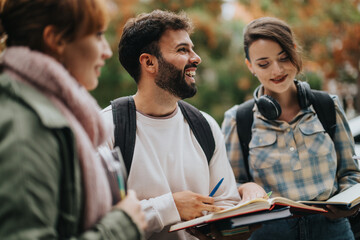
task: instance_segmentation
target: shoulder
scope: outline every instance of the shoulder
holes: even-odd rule
[[[336,118],[336,122],[339,123],[339,120],[342,119],[341,121],[343,121],[343,119],[346,119],[346,115],[341,102],[338,96],[334,94],[329,94],[330,98],[333,100],[335,109]]]
[[[67,121],[57,108],[43,95],[31,87],[21,83],[13,81],[13,82],[0,81],[0,97],[0,107],[1,111],[0,120],[0,143],[4,148],[0,147],[1,150],[0,155],[6,155],[6,158],[14,158],[23,161],[23,159],[43,160],[48,158],[55,159],[59,158],[61,149],[59,138],[66,139],[62,142],[68,146],[74,145],[73,136]],[[4,80],[2,75],[0,80]]]
[[[2,109],[7,109],[7,114],[12,113],[20,118],[22,114],[28,114],[34,116],[36,116],[45,127],[54,128],[68,127],[69,125],[66,119],[56,106],[44,95],[37,90],[31,86],[21,82],[15,81],[5,74],[1,74],[0,78],[1,98],[1,103]],[[30,120],[32,116],[28,116]],[[25,122],[27,118],[23,118]],[[15,109],[11,110],[12,106]]]
[[[342,105],[338,96],[333,94],[329,94],[332,99],[334,102],[335,109],[338,113],[338,111],[344,112]]]
[[[217,122],[216,121],[212,116],[207,113],[203,111],[200,111],[200,112],[204,117],[209,124],[213,131],[214,131],[214,129],[219,127]]]
[[[239,107],[239,105],[235,105],[229,109],[225,112],[224,117],[230,119],[236,119],[236,114]]]
[[[198,112],[203,116],[210,126],[213,131],[214,131],[214,128],[219,127],[217,123],[213,117],[207,113],[188,103],[184,101],[179,101],[178,103],[181,110],[182,108],[186,109],[186,112],[192,112],[192,114],[188,116],[198,116],[196,117],[199,118],[198,113]],[[180,111],[183,112],[183,110]],[[186,118],[185,115],[184,117]],[[189,117],[191,118],[193,117]],[[183,114],[184,116],[184,113]]]
[[[101,113],[103,117],[108,122],[110,122],[110,119],[112,123],[113,122],[112,120],[113,118],[112,105],[110,105],[101,110]]]

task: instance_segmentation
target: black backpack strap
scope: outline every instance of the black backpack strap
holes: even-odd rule
[[[215,143],[212,131],[210,125],[206,119],[198,109],[186,102],[181,100],[177,102],[194,135],[199,143],[205,154],[207,158],[208,163],[209,163],[213,155],[215,148]]]
[[[252,110],[254,106],[255,102],[253,98],[239,105],[236,112],[236,123],[240,146],[241,146],[244,162],[244,166],[247,174],[246,178],[242,179],[237,179],[239,183],[244,183],[252,180],[249,169],[249,164],[248,160],[249,154],[249,145],[252,135],[253,112]]]
[[[130,172],[131,165],[134,151],[136,135],[136,110],[135,103],[132,97],[128,96],[129,97],[122,97],[111,101],[112,110],[113,116],[113,120],[115,127],[114,131],[115,141],[114,147],[117,146],[120,148],[128,173]]]
[[[329,94],[323,91],[313,90],[312,91],[311,102],[319,119],[323,126],[326,132],[328,133],[332,140],[334,140],[334,136],[336,127],[336,118],[335,105],[333,100]]]

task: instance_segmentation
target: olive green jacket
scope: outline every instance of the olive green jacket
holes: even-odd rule
[[[25,84],[12,80],[5,74],[0,74],[0,239],[121,239],[128,240],[142,239],[141,233],[126,213],[120,210],[112,210],[90,230],[85,232],[81,232],[82,191],[80,166],[76,153],[74,136],[65,118],[55,106],[43,95],[35,89]]]

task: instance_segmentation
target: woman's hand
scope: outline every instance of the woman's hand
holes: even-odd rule
[[[141,229],[144,231],[146,229],[147,225],[147,224],[144,212],[141,209],[140,201],[138,199],[134,190],[128,190],[128,195],[114,207],[119,208],[128,214],[136,225]]]
[[[257,198],[262,198],[266,196],[266,193],[264,189],[259,185],[253,182],[249,182],[241,185],[238,189],[238,191],[242,199],[241,202],[243,202]]]

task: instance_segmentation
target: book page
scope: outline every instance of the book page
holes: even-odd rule
[[[257,198],[245,202],[241,202],[233,207],[231,207],[215,213],[213,214],[220,214],[232,211],[239,209],[241,209],[244,211],[249,211],[259,209],[266,209],[270,208],[271,205],[266,199],[262,198]]]
[[[326,212],[326,210],[320,209],[320,208],[307,205],[303,204],[304,203],[297,202],[287,198],[281,197],[276,197],[268,200],[271,204],[277,204],[284,205],[297,208],[311,210],[322,212]]]
[[[327,200],[326,202],[337,202],[350,203],[354,201],[359,198],[360,198],[360,183],[357,184],[340,193]],[[359,200],[360,202],[360,199]]]

